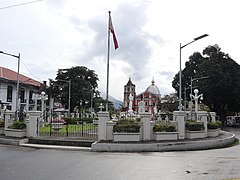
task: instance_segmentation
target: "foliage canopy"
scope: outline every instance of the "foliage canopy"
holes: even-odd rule
[[[209,107],[211,111],[215,111],[223,120],[227,114],[235,113],[239,111],[240,107],[240,66],[227,54],[221,51],[221,48],[217,45],[213,45],[205,48],[202,53],[196,52],[189,57],[189,61],[186,62],[185,67],[182,71],[182,86],[187,88],[187,94],[191,94],[190,89],[191,82],[191,78],[195,79],[203,77],[209,77],[196,81],[192,81],[192,85],[198,89],[200,93],[203,93],[204,98],[203,103]],[[176,74],[172,83],[173,88],[178,92],[179,86],[179,74],[180,73]],[[190,96],[186,96],[187,97],[190,101]],[[181,94],[184,95],[184,93]]]

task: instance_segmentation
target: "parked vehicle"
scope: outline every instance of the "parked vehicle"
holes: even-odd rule
[[[240,116],[227,116],[226,119],[226,125],[229,126],[240,126]]]

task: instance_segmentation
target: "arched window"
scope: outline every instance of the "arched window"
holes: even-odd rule
[[[12,99],[13,87],[9,85],[7,88],[7,102],[12,102]]]

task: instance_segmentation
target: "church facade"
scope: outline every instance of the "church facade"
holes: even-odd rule
[[[128,111],[130,110],[129,107],[130,100],[129,99],[130,93],[133,97],[132,108],[133,111],[138,112],[138,106],[139,102],[143,101],[145,105],[145,112],[149,112],[153,114],[158,114],[156,113],[160,112],[161,106],[161,96],[160,92],[158,88],[155,84],[154,80],[152,80],[151,85],[147,87],[147,89],[143,92],[139,94],[136,94],[135,87],[136,89],[136,85],[132,83],[131,79],[130,77],[128,82],[124,87],[124,94],[123,107],[123,111]]]

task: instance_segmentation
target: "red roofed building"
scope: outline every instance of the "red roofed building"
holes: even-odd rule
[[[152,84],[143,92],[137,95],[136,96],[135,88],[135,84],[133,84],[130,78],[129,79],[128,83],[124,86],[124,98],[123,111],[128,111],[129,109],[129,97],[130,93],[132,94],[133,98],[133,111],[138,112],[138,105],[140,101],[143,101],[145,105],[145,110],[146,112],[150,112],[154,114],[160,112],[161,106],[161,97],[160,92],[158,88],[155,84],[154,80],[152,80]]]
[[[16,111],[16,103],[17,95],[16,97],[17,81],[17,72],[11,70],[7,68],[1,67],[0,68],[0,95],[1,109],[7,109],[11,111]],[[35,93],[39,93],[40,92],[43,85],[43,84],[35,80],[21,74],[19,74],[19,98],[20,108],[25,110],[26,111],[32,110],[34,106],[33,94]]]

